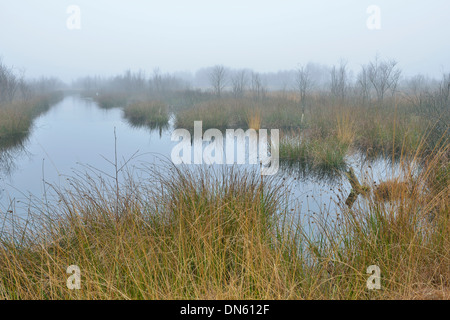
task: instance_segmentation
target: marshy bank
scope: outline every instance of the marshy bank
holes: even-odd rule
[[[215,95],[190,91],[179,95],[190,104],[174,105],[158,95],[128,93],[125,103],[119,100],[113,108],[102,107],[92,99],[83,99],[77,96],[67,97],[35,121],[36,126],[24,147],[29,157],[15,157],[17,170],[4,179],[6,187],[0,206],[0,272],[0,297],[7,299],[353,299],[435,298],[449,299],[450,276],[449,159],[449,141],[445,123],[435,127],[435,116],[420,116],[427,107],[413,108],[409,101],[396,97],[384,99],[384,103],[339,99],[325,95],[310,96],[306,107],[293,96],[270,93],[263,97]],[[183,127],[189,130],[197,120],[203,120],[203,129],[250,128],[279,128],[281,132],[280,154],[282,165],[278,176],[262,178],[257,166],[195,166],[188,168],[161,163],[160,159],[169,156],[175,143],[170,138],[172,129]],[[380,266],[382,290],[367,290],[367,266]],[[81,290],[68,290],[66,269],[75,264],[81,269]],[[359,183],[353,185],[344,174],[352,167]],[[352,189],[356,195],[352,205],[345,204]]]
[[[54,93],[37,97],[24,101],[18,101],[0,104],[0,149],[14,146],[28,135],[34,119],[48,110],[55,103],[62,99],[63,95],[62,93]]]
[[[448,129],[438,131],[436,123],[440,118],[424,118],[406,99],[386,98],[384,104],[372,103],[360,104],[353,100],[342,101],[329,97],[312,97],[309,101],[309,108],[303,110],[295,98],[283,97],[275,95],[260,99],[223,97],[225,98],[204,97],[191,106],[176,107],[163,100],[155,100],[150,97],[130,100],[125,104],[121,103],[125,116],[133,125],[146,126],[151,129],[167,127],[171,113],[174,114],[174,128],[181,128],[193,131],[194,121],[202,121],[203,130],[215,128],[223,131],[228,128],[256,129],[265,128],[271,129],[276,128],[281,130],[280,153],[280,160],[287,164],[301,167],[307,170],[342,171],[347,166],[346,157],[359,153],[364,154],[369,161],[383,158],[395,161],[406,156],[413,156],[418,148],[426,146],[428,151],[448,137]]]
[[[129,123],[120,109],[111,109],[107,110],[100,108],[91,100],[81,98],[76,95],[66,97],[55,104],[41,116],[34,119],[32,128],[26,138],[19,143],[0,151],[0,210],[5,213],[11,206],[15,207],[17,212],[26,215],[26,203],[30,195],[42,198],[45,188],[42,180],[58,184],[64,184],[66,174],[70,176],[80,163],[89,164],[109,172],[109,165],[103,157],[110,159],[114,159],[114,131],[116,127],[119,160],[130,157],[139,150],[141,154],[141,159],[152,162],[154,157],[152,152],[169,156],[171,147],[170,134],[164,129],[161,136],[155,131],[148,130],[147,127],[137,127]]]
[[[35,181],[37,185],[36,197],[25,196],[21,203],[8,206],[2,212],[0,249],[0,297],[7,299],[323,299],[356,299],[433,298],[448,299],[450,257],[448,148],[438,148],[419,162],[404,161],[401,167],[410,168],[399,172],[401,180],[412,187],[390,201],[380,201],[373,192],[358,198],[351,210],[344,204],[349,190],[346,181],[325,185],[329,192],[321,198],[322,186],[307,192],[308,183],[303,180],[294,185],[295,174],[261,179],[258,170],[202,167],[186,170],[176,166],[159,164],[151,157],[137,158],[138,167],[131,162],[121,170],[106,162],[102,155],[114,163],[114,126],[116,130],[120,165],[137,150],[169,154],[171,149],[170,132],[164,131],[162,136],[130,125],[120,109],[103,110],[91,101],[68,96],[38,120],[36,134],[30,140],[45,143],[46,150],[30,149],[39,159],[21,173],[27,187]],[[382,270],[382,291],[367,290],[367,267],[375,264]],[[81,271],[81,290],[69,290],[66,285],[68,265],[77,265]],[[385,162],[380,162],[386,177],[396,178]],[[73,170],[74,160],[88,164],[80,170]],[[355,165],[361,184],[365,176]],[[19,205],[25,209],[25,215],[17,214]],[[52,167],[58,168],[57,175],[52,176]],[[44,156],[52,161],[40,161]],[[319,182],[313,178],[312,187]]]
[[[22,143],[29,134],[34,120],[39,116],[47,111],[52,105],[61,100],[64,93],[60,90],[62,86],[61,82],[55,78],[42,78],[38,80],[28,81],[24,79],[23,71],[19,72],[14,68],[4,64],[0,57],[0,152],[14,147]]]
[[[0,240],[0,297],[7,299],[353,299],[397,299],[430,298],[450,299],[450,222],[448,196],[448,149],[440,149],[429,155],[419,174],[406,182],[413,187],[390,207],[369,195],[362,206],[356,205],[350,210],[344,205],[331,217],[317,213],[302,223],[294,220],[286,193],[286,186],[282,179],[263,180],[257,172],[227,167],[220,171],[203,168],[181,168],[170,164],[146,165],[140,169],[139,180],[134,180],[134,174],[123,172],[124,178],[120,183],[103,175],[83,174],[70,178],[70,187],[53,186],[56,197],[43,206],[38,203],[32,204],[28,220],[18,219],[12,212],[6,216],[8,228],[3,228]],[[382,290],[368,290],[366,268],[374,264],[380,266]],[[67,290],[67,266],[75,264],[81,269],[81,290]]]

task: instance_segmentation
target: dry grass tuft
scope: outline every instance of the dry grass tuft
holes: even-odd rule
[[[248,110],[247,113],[247,122],[248,128],[258,130],[261,128],[261,110],[259,109],[253,108],[255,109]]]

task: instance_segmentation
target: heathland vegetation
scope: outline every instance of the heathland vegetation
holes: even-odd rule
[[[324,71],[311,64],[276,76],[215,66],[206,71],[208,89],[190,87],[187,81],[173,75],[162,75],[157,69],[149,79],[143,72],[129,72],[111,79],[88,77],[73,83],[103,108],[119,107],[130,124],[152,128],[168,126],[170,117],[174,118],[174,128],[192,129],[196,120],[203,120],[203,128],[280,129],[280,159],[285,167],[297,167],[305,173],[319,171],[347,176],[353,189],[348,196],[348,181],[344,179],[333,188],[341,200],[332,211],[320,210],[307,217],[301,215],[301,208],[288,198],[286,179],[260,177],[258,170],[242,170],[237,167],[214,168],[198,167],[194,169],[170,164],[142,169],[139,181],[132,174],[116,169],[123,177],[102,177],[79,174],[71,178],[68,189],[52,186],[57,198],[44,204],[32,201],[27,219],[22,221],[12,210],[4,214],[0,238],[0,297],[7,299],[410,299],[419,298],[450,299],[450,244],[449,173],[450,74],[436,80],[423,77],[403,78],[396,62],[377,58],[360,69],[355,78],[351,78],[345,62]],[[385,181],[357,180],[346,159],[356,153],[366,161],[384,158],[388,167],[393,163],[401,168],[400,173],[394,173]],[[81,290],[69,290],[66,285],[68,266],[76,264],[81,270]],[[375,264],[381,269],[381,290],[368,290],[366,269]],[[4,120],[6,130],[17,127]]]

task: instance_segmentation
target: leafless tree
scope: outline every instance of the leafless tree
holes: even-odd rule
[[[33,94],[32,89],[29,84],[25,80],[25,72],[23,71],[21,71],[19,78],[18,87],[18,91],[20,94],[21,98],[25,100],[29,100]]]
[[[419,98],[416,102],[415,109],[424,119],[429,119],[431,126],[431,130],[427,134],[427,139],[436,142],[446,142],[450,133],[450,73],[444,74],[442,79],[435,87],[422,89],[419,94]],[[447,137],[446,140],[442,138]]]
[[[21,79],[14,71],[14,69],[6,66],[0,59],[0,102],[10,102],[13,100],[20,83]]]
[[[367,67],[367,75],[370,82],[375,90],[378,102],[382,103],[385,96],[388,91],[392,91],[391,92],[393,96],[395,94],[399,79],[401,74],[401,70],[397,67],[397,61],[393,60],[380,60],[378,56],[376,56],[375,61],[369,63]]]
[[[123,75],[119,75],[113,78],[110,84],[111,88],[117,91],[128,92],[144,92],[147,84],[145,73],[142,69],[136,72],[132,72],[131,70],[126,70]]]
[[[34,92],[45,93],[47,93],[55,91],[64,87],[64,83],[58,78],[54,77],[41,77],[41,78],[30,83],[30,85],[32,88]]]
[[[428,86],[426,78],[422,75],[418,75],[414,76],[408,80],[407,80],[406,84],[407,88],[407,94],[406,96],[413,105],[418,106],[422,104]]]
[[[158,67],[153,70],[153,76],[151,80],[150,79],[151,85],[151,89],[157,93],[161,93],[162,89],[162,78],[161,73],[159,68]]]
[[[213,88],[213,90],[217,97],[221,97],[221,95],[225,87],[226,83],[226,71],[224,66],[222,65],[217,65],[212,68],[212,69],[210,73],[210,82]]]
[[[234,75],[231,80],[232,84],[232,88],[233,94],[236,97],[242,97],[245,91],[247,84],[247,75],[246,70],[241,70],[237,72]]]
[[[296,70],[296,72],[294,81],[296,90],[299,94],[302,110],[303,115],[305,112],[307,94],[312,87],[313,84],[311,76],[308,67],[302,66]]]
[[[370,97],[370,93],[371,85],[368,76],[367,68],[366,66],[362,66],[362,68],[360,72],[357,77],[357,86],[359,89],[360,94],[363,104],[367,103],[369,101]]]
[[[251,77],[251,91],[254,99],[258,100],[264,98],[266,93],[266,89],[261,78],[260,74],[256,72],[252,72]]]
[[[348,88],[347,87],[347,82],[348,78],[347,71],[347,63],[345,60],[341,60],[340,63],[339,67],[334,66],[332,67],[331,72],[331,94],[336,97],[342,99],[344,99]]]

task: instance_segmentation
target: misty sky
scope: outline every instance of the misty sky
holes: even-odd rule
[[[450,71],[450,24],[448,20],[450,5],[449,0],[407,1],[352,0],[314,1],[210,0],[167,1],[57,0],[28,1],[20,0],[0,0],[0,54],[5,64],[26,69],[26,77],[55,76],[67,81],[80,76],[98,74],[108,76],[120,73],[129,68],[133,70],[143,69],[149,73],[157,66],[164,72],[191,71],[217,64],[235,68],[251,68],[260,72],[293,69],[310,61],[329,65],[338,63],[341,57],[348,60],[350,68],[357,70],[360,65],[368,62],[378,53],[383,57],[396,58],[406,75],[420,73],[437,76]],[[68,30],[66,23],[70,15],[66,12],[68,5],[78,5],[81,11],[81,30]],[[372,4],[381,8],[381,30],[369,30],[366,24],[369,14],[365,11]]]

